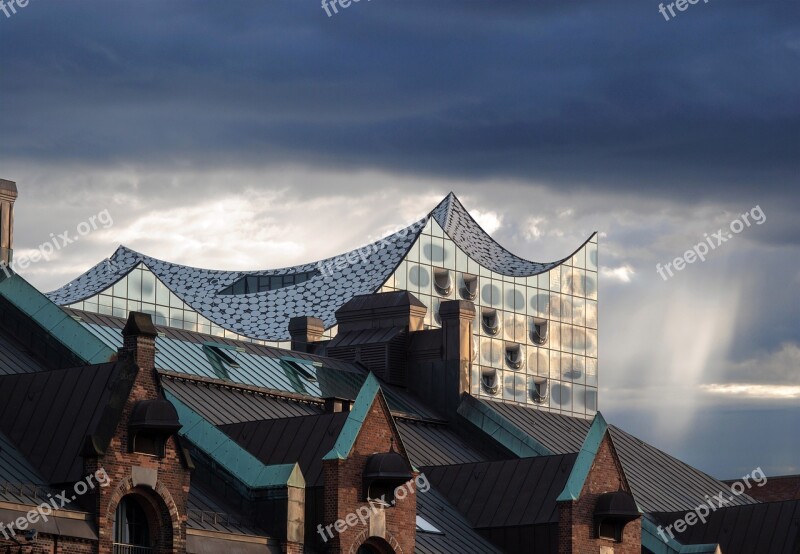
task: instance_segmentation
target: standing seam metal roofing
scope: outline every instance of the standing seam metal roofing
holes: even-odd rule
[[[705,495],[711,496],[731,490],[726,484],[644,442],[611,424],[609,431],[636,501],[645,512],[692,510],[705,502]],[[521,406],[481,400],[482,403],[531,436],[555,453],[579,452],[592,422],[582,419],[528,408]],[[746,494],[734,497],[734,503],[743,505],[757,502]]]
[[[208,379],[215,379],[252,386],[306,396],[310,399],[321,399],[327,397],[355,399],[368,374],[367,370],[357,364],[335,359],[290,351],[185,331],[180,331],[158,326],[159,335],[156,339],[156,368]],[[88,313],[76,310],[68,310],[71,314],[81,318],[81,324],[113,349],[118,349],[122,344],[121,330],[124,325],[124,319]],[[401,389],[383,384],[382,389],[393,413],[422,419],[441,420],[441,416]],[[204,349],[204,345],[214,343],[227,346],[226,353],[237,361],[238,367],[228,367],[226,376],[219,375]],[[289,365],[280,360],[286,357],[306,361],[314,366],[310,368],[316,377],[316,381],[308,380]]]
[[[269,341],[288,340],[288,322],[291,317],[313,315],[322,319],[327,329],[335,324],[335,310],[357,295],[374,293],[381,287],[403,259],[429,220],[433,218],[461,249],[489,270],[505,275],[519,277],[542,273],[562,263],[571,256],[549,263],[532,262],[514,255],[497,243],[475,221],[451,192],[429,215],[392,235],[359,249],[318,262],[280,269],[257,271],[224,271],[196,268],[163,261],[120,246],[109,259],[104,260],[74,280],[47,295],[57,304],[68,305],[96,295],[112,286],[140,264],[144,264],[177,297],[199,313],[219,326],[244,336]],[[306,273],[315,271],[316,275],[299,284],[262,292],[243,294],[219,294],[225,289],[245,276],[263,276]]]

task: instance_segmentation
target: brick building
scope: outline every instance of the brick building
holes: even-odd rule
[[[59,306],[16,274],[0,274],[0,552],[149,554],[154,553],[489,553],[502,552],[631,554],[799,552],[800,501],[781,498],[778,488],[765,503],[744,492],[688,529],[673,523],[731,487],[637,439],[595,413],[493,397],[481,367],[476,341],[484,340],[485,308],[452,295],[436,300],[434,326],[430,303],[402,288],[354,295],[335,308],[333,325],[309,314],[287,318],[284,349],[246,337],[231,338],[153,322],[153,314],[132,310],[119,315]],[[532,380],[531,399],[547,398],[540,384]],[[510,344],[507,363],[515,363],[517,348]],[[13,203],[10,184],[0,201]],[[538,322],[534,339],[547,335]],[[10,241],[3,252],[14,255]]]

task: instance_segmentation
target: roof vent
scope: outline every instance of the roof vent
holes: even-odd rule
[[[414,478],[407,460],[398,452],[392,450],[388,452],[374,454],[368,458],[363,474],[364,489],[367,500],[379,500],[389,505],[394,505],[394,489]]]

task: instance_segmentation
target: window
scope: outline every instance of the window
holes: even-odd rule
[[[449,270],[437,268],[438,269],[434,269],[434,287],[437,293],[444,297],[449,296],[452,290],[452,282]]]
[[[236,295],[258,293],[283,288],[300,284],[320,274],[318,270],[278,275],[245,275],[218,293],[221,295]]]
[[[549,382],[547,378],[541,377],[534,377],[531,384],[530,395],[531,399],[534,403],[541,404],[546,403],[549,396]]]
[[[419,515],[416,515],[416,530],[419,532],[437,534],[444,534],[439,529]]]
[[[281,362],[306,380],[312,382],[316,382],[317,380],[315,367],[312,361],[285,357],[286,358],[281,358]]]
[[[482,377],[481,379],[483,388],[488,394],[492,395],[496,395],[498,391],[499,387],[499,382],[497,374],[497,370],[488,368],[484,368],[482,371]]]
[[[133,435],[133,443],[132,447],[134,452],[160,457],[164,457],[165,453],[165,438],[159,434],[143,432],[139,432],[134,434]]]
[[[487,308],[482,309],[482,323],[484,331],[491,336],[497,335],[500,329],[500,324],[496,309]]]
[[[473,301],[476,299],[478,291],[478,277],[475,275],[464,273],[462,275],[462,282],[460,288],[460,294],[463,299]]]
[[[203,350],[215,373],[218,378],[226,380],[230,380],[229,369],[240,368],[238,361],[234,357],[235,348],[228,345],[207,342],[203,344]]]
[[[114,554],[132,554],[149,553],[151,549],[151,540],[149,528],[144,510],[136,499],[130,495],[123,498],[117,508],[113,528],[114,543],[113,548]]]
[[[510,343],[505,345],[505,360],[507,365],[512,369],[518,370],[522,367],[524,358],[521,347],[519,344]]]
[[[534,344],[543,345],[547,343],[548,337],[548,327],[549,329],[548,321],[543,319],[534,318],[532,321],[531,335],[531,339]]]

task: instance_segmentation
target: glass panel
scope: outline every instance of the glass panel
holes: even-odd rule
[[[141,300],[142,296],[142,271],[138,269],[134,269],[128,276],[128,299],[133,300]]]
[[[112,293],[115,296],[121,298],[127,298],[127,285],[128,277],[124,277],[113,286]]]
[[[586,372],[586,383],[591,386],[598,386],[597,363],[597,359],[593,358],[585,358]]]
[[[586,267],[591,270],[596,271],[598,270],[598,248],[597,244],[593,243],[589,243],[587,246],[587,250]]]

